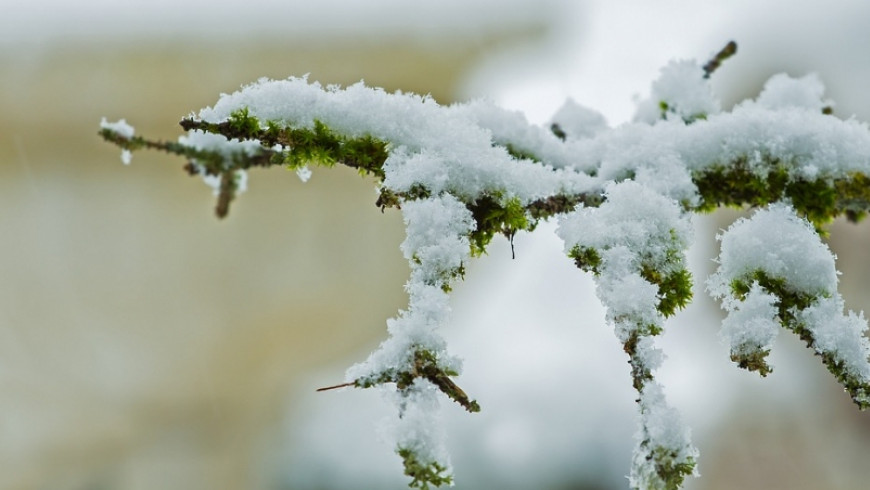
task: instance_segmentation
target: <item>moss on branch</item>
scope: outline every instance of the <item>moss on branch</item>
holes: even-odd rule
[[[232,113],[226,121],[213,123],[187,118],[179,122],[186,131],[197,130],[222,135],[228,139],[251,140],[258,140],[265,150],[271,150],[273,156],[280,156],[280,160],[273,157],[272,163],[282,164],[294,169],[311,163],[323,166],[332,166],[337,163],[357,169],[362,175],[374,175],[379,181],[384,179],[383,165],[388,156],[387,143],[367,135],[359,137],[347,137],[336,132],[321,122],[316,120],[311,128],[284,127],[273,121],[268,121],[264,124],[255,117],[250,115],[247,107]],[[274,150],[278,146],[281,150]]]
[[[775,305],[780,322],[783,327],[795,333],[819,357],[825,366],[850,395],[854,403],[862,410],[870,408],[870,384],[849,372],[845,365],[830,352],[817,352],[813,333],[799,320],[797,313],[813,305],[817,296],[794,291],[783,278],[772,277],[762,270],[757,270],[731,282],[732,294],[739,299],[745,298],[754,283],[758,283],[759,286],[777,298]],[[753,354],[755,355],[737,356],[738,365],[751,371],[758,371],[763,377],[773,369],[764,360],[765,355]],[[824,296],[823,291],[818,294]]]
[[[534,228],[534,222],[528,219],[527,212],[518,199],[514,198],[502,200],[498,194],[484,196],[467,205],[477,226],[470,236],[471,247],[473,256],[478,256],[483,254],[494,236],[498,233],[503,234],[512,242],[513,238],[517,231],[523,230],[530,231]]]
[[[396,451],[403,461],[404,470],[404,474],[412,479],[408,486],[412,488],[418,488],[422,490],[428,490],[431,485],[438,487],[444,485],[453,486],[453,476],[447,473],[447,468],[436,461],[425,462],[420,460],[416,452],[409,448],[399,447]]]
[[[853,172],[844,177],[809,179],[792,176],[787,165],[773,158],[766,158],[765,170],[752,170],[744,157],[726,165],[716,165],[692,175],[701,199],[695,211],[708,212],[722,206],[735,207],[751,206],[760,207],[786,199],[790,202],[798,214],[802,215],[816,227],[817,231],[823,231],[823,227],[839,216],[844,215],[853,222],[862,219],[870,208],[870,179],[864,174]]]
[[[315,120],[312,127],[285,127],[274,121],[261,121],[244,108],[233,112],[227,120],[216,123],[187,118],[180,122],[183,129],[219,134],[229,139],[260,141],[260,151],[253,154],[236,153],[230,157],[219,152],[199,149],[176,142],[153,141],[137,136],[128,138],[104,127],[99,133],[104,139],[126,150],[155,149],[182,156],[196,163],[206,174],[220,175],[228,171],[280,165],[294,169],[309,164],[328,166],[339,164],[356,169],[363,175],[372,175],[381,182],[385,178],[383,166],[389,154],[390,143],[370,136],[348,137]],[[810,179],[793,176],[794,162],[785,162],[763,155],[761,162],[750,165],[747,157],[740,157],[726,163],[714,164],[692,174],[700,198],[696,206],[686,205],[688,211],[708,212],[720,207],[758,207],[786,199],[820,231],[837,216],[844,215],[851,221],[859,221],[870,211],[870,177],[854,171],[843,177]],[[467,204],[478,225],[471,242],[475,256],[484,253],[487,245],[497,233],[511,238],[517,231],[532,229],[539,220],[571,212],[579,203],[593,208],[604,202],[600,191],[580,194],[558,194],[542,198],[522,206],[515,202],[504,202],[499,193],[478,197]],[[420,185],[406,193],[383,188],[376,204],[382,209],[399,206],[401,201],[428,195],[429,190]],[[506,148],[517,158],[533,158],[506,143]]]

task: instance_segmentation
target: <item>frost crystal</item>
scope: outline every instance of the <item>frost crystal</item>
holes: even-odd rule
[[[390,336],[366,362],[351,368],[347,376],[351,380],[367,377],[377,377],[378,373],[411,369],[414,360],[408,357],[410,353],[420,349],[432,352],[448,369],[458,371],[458,362],[446,354],[444,341],[436,331],[437,327],[445,322],[450,311],[445,288],[469,256],[469,245],[467,235],[473,228],[473,221],[467,208],[450,195],[441,197],[405,202],[402,209],[407,229],[407,237],[400,247],[412,268],[411,279],[405,287],[409,294],[409,309],[388,322]]]

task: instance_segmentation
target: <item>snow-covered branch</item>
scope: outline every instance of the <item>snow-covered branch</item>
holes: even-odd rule
[[[870,405],[870,353],[863,316],[844,312],[832,256],[819,238],[826,224],[841,214],[858,221],[870,208],[870,130],[865,123],[833,117],[818,77],[773,76],[759,96],[723,112],[707,79],[737,48],[731,43],[703,66],[693,61],[671,62],[653,84],[651,98],[640,103],[635,121],[610,129],[596,112],[568,100],[545,127],[529,124],[524,116],[483,101],[444,106],[429,98],[358,85],[324,87],[305,78],[257,81],[180,122],[187,133],[174,143],[140,138],[126,122],[101,123],[101,136],[122,148],[125,164],[134,150],[151,147],[186,157],[190,174],[203,176],[218,195],[217,215],[225,216],[234,197],[244,190],[246,172],[257,167],[281,166],[295,170],[306,181],[312,166],[346,165],[378,180],[378,206],[401,208],[408,234],[400,248],[411,267],[408,308],[387,322],[390,337],[364,362],[348,370],[346,386],[397,385],[396,443],[413,487],[452,483],[452,471],[435,422],[438,390],[473,413],[480,406],[452,381],[462,363],[450,354],[437,328],[448,321],[451,285],[463,276],[467,262],[484,251],[494,236],[532,230],[542,219],[559,219],[558,234],[578,267],[595,275],[600,299],[632,366],[632,382],[639,395],[640,425],[630,481],[635,489],[677,489],[695,470],[697,454],[675,408],[668,405],[654,373],[665,356],[653,345],[667,318],[691,302],[692,276],[685,265],[685,252],[692,240],[689,216],[724,206],[752,206],[762,210],[723,233],[720,268],[707,287],[729,313],[722,327],[735,363],[765,375],[772,369],[765,360],[780,325],[794,332],[814,350],[862,410]]]

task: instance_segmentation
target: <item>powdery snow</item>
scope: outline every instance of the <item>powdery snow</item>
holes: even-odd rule
[[[774,340],[779,332],[780,326],[775,305],[777,298],[773,295],[764,291],[755,281],[743,301],[724,300],[728,314],[722,325],[720,333],[723,339],[729,344],[731,352],[739,355],[768,350],[772,348]]]
[[[134,127],[128,124],[125,119],[121,119],[115,122],[108,122],[106,118],[102,117],[100,124],[101,129],[108,129],[128,139],[133,137],[135,133]]]
[[[644,489],[663,489],[668,488],[662,480],[655,465],[658,459],[653,450],[662,450],[666,452],[667,463],[675,464],[698,460],[699,451],[691,445],[691,431],[682,421],[679,412],[667,404],[661,385],[653,382],[646,385],[641,394],[640,401],[641,420],[637,436],[638,442],[634,452],[632,469],[629,479],[631,488]],[[692,476],[698,476],[698,472],[695,468]],[[643,443],[650,440],[649,445]]]
[[[730,294],[731,280],[744,278],[758,270],[765,272],[769,277],[782,278],[793,291],[813,296],[835,294],[837,284],[837,272],[834,265],[834,256],[822,241],[809,222],[797,216],[792,208],[785,204],[775,204],[758,211],[750,218],[742,218],[731,225],[728,230],[717,237],[721,242],[718,271],[709,279],[708,288],[714,297],[725,297]]]
[[[660,193],[690,205],[697,202],[697,191],[691,181],[691,174],[743,159],[751,170],[766,174],[768,161],[775,160],[789,169],[794,178],[838,178],[857,172],[870,173],[870,133],[866,124],[853,120],[844,121],[821,113],[820,107],[831,104],[823,98],[823,87],[815,76],[793,79],[783,76],[773,77],[757,100],[741,104],[732,111],[721,113],[698,64],[680,62],[669,65],[655,84],[652,100],[659,115],[609,130],[597,115],[568,103],[557,113],[570,137],[561,142],[549,129],[529,124],[523,115],[480,101],[443,107],[430,98],[367,87],[361,82],[345,88],[321,85],[303,78],[261,80],[234,93],[222,95],[215,106],[201,110],[198,117],[208,122],[224,122],[233,111],[246,108],[253,117],[295,127],[312,127],[316,119],[339,133],[352,137],[369,135],[390,143],[384,186],[397,191],[407,191],[415,185],[425,185],[434,193],[448,192],[466,201],[493,191],[525,203],[559,193],[600,192],[609,181],[633,178]],[[703,110],[707,118],[688,125],[680,118],[660,119],[659,100],[692,113]],[[511,148],[543,161],[515,160],[504,148],[509,144]],[[217,144],[190,133],[190,145],[215,148]]]
[[[571,171],[553,171],[553,167],[567,164],[567,157],[552,134],[530,128],[521,115],[507,113],[515,119],[495,129],[515,135],[517,128],[529,132],[527,146],[546,155],[555,155],[557,159],[548,166],[530,161],[518,162],[502,146],[493,146],[493,131],[477,123],[477,119],[493,120],[488,111],[507,112],[487,105],[441,106],[430,98],[410,94],[390,93],[358,83],[343,89],[336,86],[324,87],[303,77],[277,81],[263,79],[230,95],[223,95],[215,106],[201,110],[199,116],[203,121],[218,122],[228,119],[233,111],[247,107],[251,116],[296,127],[313,127],[315,119],[336,131],[352,137],[371,136],[389,142],[392,147],[385,168],[387,175],[383,185],[396,191],[406,191],[416,184],[426,184],[433,194],[447,192],[463,198],[473,198],[487,192],[501,192],[508,198],[515,197],[526,203],[561,192],[584,192],[593,187],[595,181],[587,175]]]
[[[862,313],[856,314],[851,311],[843,315],[844,302],[838,294],[829,298],[820,298],[817,302],[800,312],[798,318],[813,334],[815,350],[819,353],[831,353],[835,358],[843,363],[846,370],[852,375],[866,383],[870,382],[870,342],[865,334],[868,327],[867,322]]]
[[[816,74],[810,74],[800,78],[792,78],[786,74],[777,74],[770,78],[766,83],[762,91],[755,101],[758,105],[768,109],[801,108],[807,109],[820,114],[825,107],[833,107],[833,101],[823,98],[825,89],[823,84]]]
[[[561,130],[565,133],[567,139],[581,139],[593,137],[609,128],[606,120],[602,114],[592,109],[582,106],[572,99],[568,98],[552,117],[549,124],[557,124]]]
[[[675,201],[635,181],[625,181],[606,186],[605,202],[597,208],[579,206],[576,210],[560,219],[557,233],[564,242],[566,254],[575,246],[599,249],[605,249],[622,246],[631,254],[633,265],[637,265],[642,260],[661,265],[667,264],[667,253],[672,250],[685,250],[691,242],[691,225]]]
[[[720,112],[720,105],[713,93],[709,83],[704,77],[704,71],[700,64],[693,60],[684,60],[680,61],[672,61],[661,70],[660,77],[653,82],[650,97],[639,104],[635,117],[635,121],[653,124],[662,119],[662,114],[669,115],[674,115],[681,119],[690,120],[700,117],[706,117]]]

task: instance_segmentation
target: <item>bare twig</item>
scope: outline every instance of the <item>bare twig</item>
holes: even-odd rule
[[[737,45],[735,41],[731,41],[723,48],[710,60],[703,66],[704,74],[704,78],[709,78],[712,73],[726,60],[737,53]]]
[[[356,382],[346,382],[348,383],[344,383],[336,385],[320,388],[315,391],[319,392],[326,391],[340,388],[352,386],[356,386]]]

